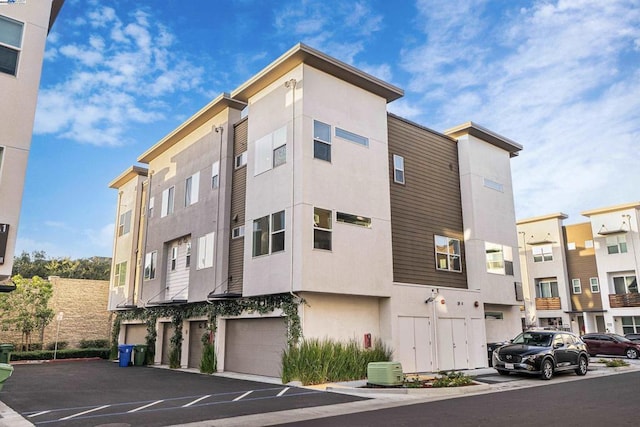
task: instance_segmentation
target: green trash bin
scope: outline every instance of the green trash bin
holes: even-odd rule
[[[142,366],[146,365],[147,350],[147,346],[145,345],[134,345],[134,366]]]
[[[0,344],[0,363],[2,363],[6,364],[10,363],[11,352],[13,351],[13,345],[11,344]]]
[[[6,380],[12,375],[14,367],[9,364],[4,363],[0,363],[0,391],[1,391]]]

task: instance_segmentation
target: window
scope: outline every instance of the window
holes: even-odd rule
[[[198,202],[199,188],[199,177],[200,173],[198,172],[193,175],[187,178],[185,184],[185,207],[187,207]]]
[[[503,184],[497,182],[489,179],[488,178],[484,178],[484,186],[491,189],[501,192],[504,192]]]
[[[536,282],[536,298],[544,298],[559,297],[558,285],[556,280],[541,280]]]
[[[576,245],[575,242],[568,242],[567,245],[567,250],[574,250],[576,249]]]
[[[236,156],[235,161],[235,169],[238,169],[246,165],[247,163],[247,153],[246,151]]]
[[[266,171],[286,163],[286,126],[285,126],[255,141],[255,144],[254,176],[260,174]]]
[[[622,316],[621,321],[624,334],[635,333],[640,333],[640,316]]]
[[[367,147],[369,146],[369,142],[368,138],[359,135],[336,127],[335,130],[335,136]]]
[[[486,266],[488,273],[514,276],[513,275],[513,256],[511,247],[487,242],[485,242]]]
[[[152,251],[154,252],[146,253],[145,257],[144,278],[147,279],[154,279],[155,277],[157,261],[157,251]]]
[[[171,187],[164,190],[162,194],[162,206],[161,217],[164,217],[168,215],[173,213],[174,209],[174,199],[175,187]]]
[[[593,248],[594,244],[593,245],[593,240],[586,240],[585,243],[585,248]]]
[[[282,251],[284,250],[285,240],[285,211],[281,211],[268,216],[262,217],[253,221],[253,256],[259,256]],[[241,232],[244,236],[244,227]]]
[[[394,182],[401,184],[405,184],[404,162],[404,158],[400,156],[393,154],[394,176]]]
[[[244,236],[245,234],[245,227],[243,226],[239,226],[232,229],[232,239],[236,239]]]
[[[253,257],[269,254],[269,216],[265,216],[257,219],[253,221]]]
[[[153,197],[152,196],[149,200],[148,215],[149,219],[153,217],[154,207],[155,198]]]
[[[22,43],[23,23],[13,20],[3,16],[0,16],[0,72],[15,76],[17,72],[18,59],[21,51]]]
[[[124,262],[116,264],[114,276],[114,287],[121,287],[125,285],[126,283],[126,278],[127,262]]]
[[[188,241],[186,244],[185,266],[187,268],[191,267],[190,266],[191,256],[191,241]]]
[[[2,169],[3,159],[4,147],[0,146],[0,183],[2,179]]]
[[[285,214],[284,210],[271,215],[271,253],[279,252],[284,250],[285,240]]]
[[[219,187],[219,168],[220,164],[218,160],[217,162],[213,163],[212,167],[212,171],[211,188],[215,189]]]
[[[314,249],[332,250],[332,211],[319,208],[314,208],[314,216],[313,220],[314,230]]]
[[[572,279],[572,289],[574,294],[581,294],[582,292],[581,283],[580,279]]]
[[[532,250],[533,254],[534,262],[541,262],[552,261],[553,259],[552,245],[540,245],[538,246],[533,246]]]
[[[198,239],[197,256],[198,263],[197,264],[197,269],[209,268],[213,266],[214,258],[214,241],[215,233],[211,232],[203,236]]]
[[[330,162],[331,160],[331,126],[327,124],[318,121],[314,121],[314,158],[324,160]]]
[[[503,312],[497,312],[485,311],[485,319],[498,320],[503,320],[504,318]]]
[[[451,238],[444,236],[435,235],[434,238],[435,243],[436,265],[436,269],[450,271],[461,272],[460,247],[460,241],[457,239]]]
[[[274,168],[286,163],[286,145],[281,145],[283,146],[278,147],[273,150],[273,166]]]
[[[131,217],[132,211],[130,210],[120,215],[118,229],[118,236],[122,236],[130,232],[131,222]]]
[[[599,281],[597,277],[594,277],[590,278],[590,285],[591,291],[592,293],[596,293],[600,292],[599,283]]]
[[[340,212],[336,212],[336,221],[349,224],[361,226],[367,228],[371,228],[371,218]]]
[[[175,271],[177,262],[178,248],[177,246],[173,246],[171,249],[170,267],[170,271]]]
[[[615,235],[606,237],[606,242],[608,254],[612,254],[625,253],[627,252],[627,248],[626,239],[625,235]]]
[[[638,288],[636,276],[630,275],[628,276],[619,276],[613,277],[613,282],[615,294],[638,293]]]

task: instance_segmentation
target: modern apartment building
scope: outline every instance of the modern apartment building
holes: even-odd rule
[[[520,256],[527,298],[525,323],[531,326],[550,326],[571,330],[577,333],[594,332],[614,332],[622,334],[640,331],[640,297],[637,284],[638,266],[640,262],[640,241],[638,233],[640,202],[581,212],[590,222],[563,226],[566,215],[561,213],[518,221],[518,232],[521,237]]]
[[[403,96],[403,90],[300,43],[229,94],[222,94],[138,158],[145,167],[132,166],[109,185],[119,191],[109,310],[117,311],[138,308],[173,307],[188,314],[190,306],[285,295],[303,299],[297,310],[303,337],[364,341],[379,339],[391,347],[406,373],[487,366],[486,342],[508,339],[520,330],[521,285],[518,259],[513,257],[517,242],[509,160],[523,147],[470,121],[442,134],[387,112],[387,104]],[[215,341],[219,370],[277,376],[288,332],[282,309],[265,312],[246,312],[218,317]],[[178,326],[182,330],[181,366],[199,367],[206,316],[186,316]],[[175,332],[171,317],[157,318],[156,363],[167,364],[169,341]],[[143,343],[148,327],[131,318],[122,323],[119,342]]]
[[[8,280],[11,274],[27,163],[32,136],[38,92],[46,39],[49,31],[55,20],[64,0],[39,0],[35,1],[0,1],[0,92],[4,101],[0,104],[0,183],[0,290],[12,290]]]

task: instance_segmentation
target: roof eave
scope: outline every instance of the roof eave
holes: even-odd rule
[[[135,166],[135,165],[130,167],[109,183],[109,188],[118,189],[127,182],[128,182],[132,179],[137,176],[148,176],[148,169],[143,167]]]
[[[632,209],[640,209],[640,201],[634,202],[626,204],[618,205],[602,208],[585,211],[581,212],[581,215],[588,217],[594,215],[607,213],[625,210]]]
[[[449,129],[443,132],[450,137],[457,138],[463,135],[470,135],[483,140],[510,153],[510,157],[516,157],[523,148],[523,146],[510,139],[496,133],[471,121],[470,121]]]

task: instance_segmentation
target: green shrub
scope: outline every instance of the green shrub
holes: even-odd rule
[[[91,349],[68,349],[58,350],[56,354],[56,359],[87,358],[93,358],[98,357],[104,359],[109,359],[109,348],[93,348]],[[40,351],[16,352],[11,353],[11,361],[26,360],[52,360],[54,357],[54,351],[48,350],[38,350]]]
[[[445,387],[454,387],[465,386],[473,384],[473,379],[460,372],[440,372],[441,377],[433,381],[432,387],[436,388]]]
[[[371,349],[364,349],[354,340],[344,343],[327,339],[323,340],[310,339],[301,341],[297,346],[286,349],[283,354],[282,361],[282,382],[286,383],[295,380],[301,381],[303,385],[321,384],[321,383],[362,379],[366,378],[367,372],[367,366],[369,362],[389,361],[393,352],[378,339]]]
[[[58,351],[64,349],[66,349],[68,346],[68,342],[66,341],[58,341],[57,346]],[[54,343],[50,343],[46,346],[46,350],[55,350],[56,346],[55,341]]]
[[[602,363],[606,365],[604,366],[611,367],[622,367],[629,366],[629,363],[622,359],[599,359],[599,363]]]
[[[94,340],[81,340],[80,343],[79,347],[82,348],[105,348],[109,347],[109,341],[106,339],[96,339]]]
[[[204,344],[203,352],[200,367],[200,372],[204,373],[211,374],[217,371],[217,360],[215,350],[215,346],[212,344]]]

